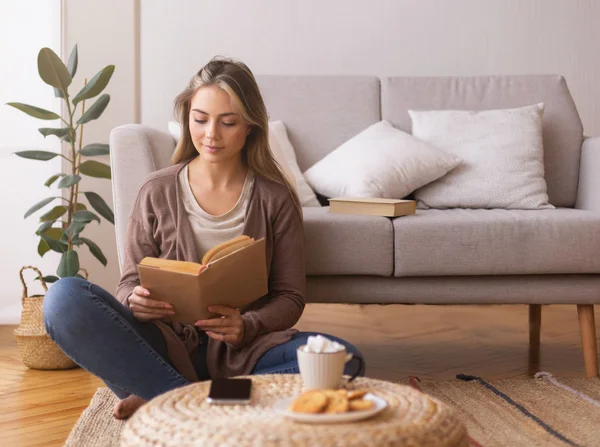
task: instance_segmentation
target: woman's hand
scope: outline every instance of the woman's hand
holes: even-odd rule
[[[205,331],[208,336],[216,340],[223,341],[235,346],[241,344],[244,333],[244,326],[239,310],[231,307],[218,305],[209,306],[208,310],[221,315],[221,317],[207,320],[200,320],[195,323],[196,326]]]
[[[175,313],[169,303],[149,298],[150,292],[146,289],[140,286],[136,286],[128,299],[128,306],[136,319],[141,321],[162,320],[169,320],[171,316]]]

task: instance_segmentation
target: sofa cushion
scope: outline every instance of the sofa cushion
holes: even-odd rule
[[[420,210],[414,215],[393,219],[395,246],[395,276],[486,275],[600,273],[600,214],[581,210],[561,208],[552,210],[488,210],[482,209]]]
[[[372,275],[391,276],[393,271],[393,231],[391,219],[385,217],[358,215],[349,215],[329,213],[329,207],[303,207],[304,219],[307,275]]]
[[[460,163],[461,159],[392,126],[385,120],[372,125],[334,150],[306,171],[304,175],[311,187],[326,197],[335,197],[348,196],[352,197],[403,198],[418,188],[441,177]]]
[[[563,77],[552,75],[527,75],[523,76],[427,77],[391,77],[382,79],[382,119],[389,121],[394,127],[411,132],[411,120],[408,113],[408,109],[425,110],[452,109],[471,110],[482,110],[512,108],[543,102],[545,106],[544,112],[543,129],[545,175],[550,204],[569,207],[575,204],[581,148],[583,137],[583,127],[573,100]]]
[[[315,206],[321,206],[314,192],[308,184],[297,163],[295,151],[288,138],[285,124],[281,121],[269,121],[269,145],[275,158],[293,184],[302,206],[310,207]]]
[[[449,110],[425,111],[408,110],[412,119],[413,135],[462,160],[460,166],[441,178],[414,192],[420,208],[485,208],[530,209],[555,208],[548,204],[547,186],[544,177],[542,129],[543,103],[518,108],[480,111]]]

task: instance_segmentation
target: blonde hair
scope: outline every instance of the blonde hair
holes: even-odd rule
[[[299,213],[302,217],[302,209],[300,201],[293,187],[287,179],[278,163],[274,158],[270,149],[268,139],[268,114],[260,91],[252,72],[244,63],[226,58],[214,58],[198,72],[192,78],[187,88],[178,95],[174,102],[175,116],[181,124],[181,135],[172,157],[172,164],[185,162],[196,157],[198,153],[192,141],[189,128],[189,117],[192,97],[200,87],[210,85],[218,86],[228,94],[234,107],[251,129],[241,153],[243,162],[258,175],[272,181],[286,186]]]

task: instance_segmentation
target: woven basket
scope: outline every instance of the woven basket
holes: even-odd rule
[[[23,277],[24,270],[31,269],[38,274],[45,293],[48,289],[40,271],[32,266],[23,266],[19,273],[23,287],[22,302],[22,312],[21,323],[13,332],[16,338],[22,361],[27,366],[32,369],[51,370],[69,369],[77,367],[76,363],[66,356],[62,351],[50,338],[45,329],[43,313],[43,295],[27,296],[27,287]]]

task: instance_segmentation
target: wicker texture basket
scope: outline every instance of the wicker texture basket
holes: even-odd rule
[[[75,368],[77,364],[64,354],[60,348],[51,340],[45,329],[43,313],[43,295],[27,296],[27,287],[23,275],[24,270],[32,269],[39,275],[40,281],[45,292],[48,288],[39,270],[32,266],[23,266],[19,273],[23,287],[22,302],[22,312],[21,323],[13,332],[16,338],[22,361],[28,368],[46,370],[55,370]]]

